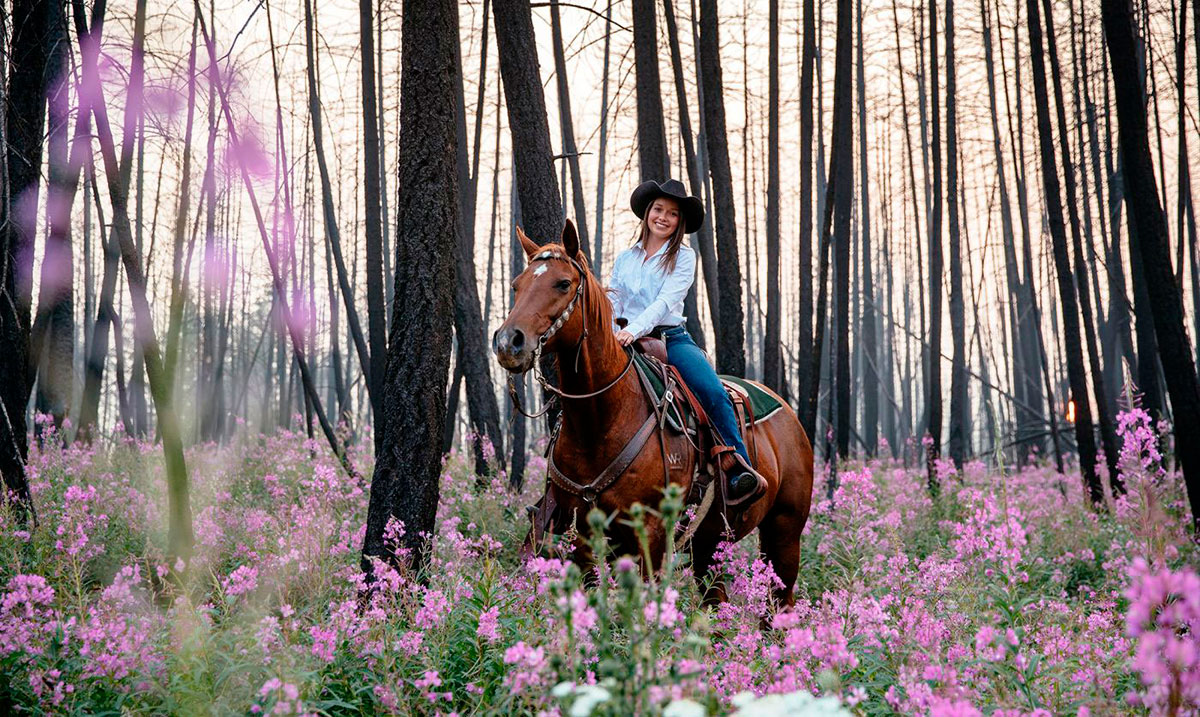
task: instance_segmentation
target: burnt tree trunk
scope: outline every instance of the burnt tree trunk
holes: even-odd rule
[[[371,401],[376,453],[380,448],[384,427],[380,424],[387,419],[381,409],[381,384],[386,365],[387,337],[387,323],[384,282],[384,248],[382,214],[382,187],[379,115],[377,107],[373,7],[376,0],[359,0],[359,23],[361,50],[361,74],[364,152],[365,256],[367,292],[367,313],[370,365],[368,394]]]
[[[859,211],[861,231],[862,279],[863,299],[861,317],[861,350],[865,357],[862,367],[863,420],[862,429],[862,442],[867,456],[875,456],[879,441],[879,389],[880,385],[878,369],[880,362],[876,330],[876,297],[874,287],[871,240],[871,206],[869,186],[866,129],[867,124],[862,0],[856,0],[856,48],[860,189]]]
[[[47,149],[49,173],[47,209],[48,230],[43,261],[37,316],[33,323],[32,351],[36,354],[38,367],[37,400],[38,410],[52,415],[56,429],[61,429],[72,400],[75,335],[73,308],[74,259],[70,227],[70,213],[78,186],[81,156],[72,165],[68,138],[69,110],[69,70],[68,33],[63,2],[49,2],[48,32],[51,39],[49,63],[47,68],[48,108],[48,124]]]
[[[949,434],[949,452],[956,466],[961,470],[969,449],[969,413],[966,363],[967,351],[965,331],[965,303],[963,285],[963,256],[959,217],[958,157],[954,20],[954,0],[946,0],[946,124],[948,227],[950,259],[950,280],[949,303],[952,343],[952,359]]]
[[[1042,0],[1045,17],[1047,49],[1051,63],[1051,73],[1055,97],[1064,180],[1073,247],[1075,281],[1083,323],[1082,329],[1087,350],[1088,366],[1091,372],[1093,392],[1101,440],[1110,476],[1118,480],[1118,450],[1114,426],[1109,412],[1093,313],[1079,212],[1080,199],[1077,195],[1074,165],[1069,148],[1070,127],[1067,123],[1064,93],[1062,88],[1061,67],[1058,58],[1052,12],[1049,0]],[[1090,245],[1092,239],[1090,230],[1086,239]]]
[[[798,252],[799,276],[799,297],[796,352],[798,371],[797,393],[802,416],[814,379],[811,360],[813,337],[812,257],[813,201],[813,80],[816,51],[816,38],[814,0],[803,0],[802,21],[802,41],[800,77],[800,194]],[[805,424],[808,435],[812,438],[811,425]]]
[[[738,252],[734,195],[727,139],[718,29],[719,20],[716,0],[700,0],[700,47],[701,84],[704,88],[703,108],[707,154],[712,176],[715,211],[715,230],[718,260],[718,290],[721,297],[716,348],[716,365],[718,372],[740,376],[745,374],[744,327],[742,301],[742,283]]]
[[[476,170],[470,171],[468,163],[463,72],[460,48],[456,53],[456,90],[458,98],[456,114],[456,173],[459,190],[460,229],[455,245],[456,276],[454,326],[458,344],[456,374],[466,381],[468,412],[472,429],[476,436],[474,451],[476,473],[483,474],[488,468],[481,441],[485,436],[502,456],[503,441],[498,406],[489,369],[490,353],[488,349],[486,323],[481,309],[475,263],[475,233],[476,194],[482,118],[482,104],[477,104],[475,144],[472,160]],[[456,411],[448,411],[447,423],[452,424]],[[482,88],[486,69],[484,65],[479,80]],[[456,402],[456,391],[449,399]],[[486,58],[486,43],[482,55]]]
[[[0,394],[0,467],[6,491],[15,499],[21,519],[33,510],[24,468],[28,452],[26,410],[31,388],[30,352],[32,276],[46,99],[48,54],[51,46],[51,20],[50,3],[33,0],[14,0],[11,12],[12,34],[9,47],[9,76],[5,101],[6,180],[0,203],[0,263],[3,267],[0,283],[0,342],[5,348],[0,354],[0,374],[5,377]]]
[[[940,354],[942,318],[942,281],[943,263],[941,238],[942,200],[941,128],[939,95],[936,2],[931,2],[929,6],[931,129],[931,147],[933,174],[931,193],[932,205],[929,222],[929,306],[928,363],[927,409],[928,415],[927,478],[931,493],[936,494],[940,488],[936,474],[935,462],[941,452],[942,407]]]
[[[779,267],[780,261],[780,215],[779,134],[779,0],[770,0],[768,29],[769,37],[769,60],[767,179],[766,217],[767,271],[767,300],[765,336],[762,347],[763,382],[774,391],[781,392],[783,380],[781,340],[781,300]]]
[[[1154,327],[1174,415],[1175,446],[1184,477],[1192,513],[1194,533],[1200,532],[1200,442],[1195,439],[1200,433],[1200,387],[1185,326],[1180,289],[1172,277],[1165,218],[1158,196],[1150,154],[1144,98],[1135,60],[1135,41],[1130,0],[1102,0],[1102,13],[1116,98],[1120,149],[1125,161],[1125,173],[1131,220],[1131,253],[1140,256],[1146,274],[1148,294],[1153,306]]]
[[[850,400],[849,297],[851,222],[853,198],[853,164],[852,84],[853,80],[852,48],[853,6],[851,0],[837,0],[837,36],[835,52],[834,113],[831,165],[833,169],[833,232],[835,301],[834,308],[834,324],[836,351],[833,387],[837,409],[835,430],[837,455],[842,458],[848,457],[850,437]]]
[[[541,244],[560,237],[563,221],[563,211],[560,203],[558,184],[554,171],[547,116],[529,3],[518,0],[494,0],[493,9],[501,72],[512,142],[513,162],[523,228],[530,237]]]
[[[402,542],[416,567],[425,564],[427,541],[423,533],[433,533],[439,496],[440,440],[445,415],[446,369],[451,347],[450,328],[454,306],[454,249],[460,228],[456,163],[456,49],[459,42],[457,8],[453,0],[406,0],[403,7],[400,148],[398,220],[398,257],[383,404],[387,416],[384,439],[373,479],[363,551],[363,568],[371,573],[370,557],[396,562],[395,545],[385,542],[385,528],[393,516],[406,527]],[[420,336],[422,351],[411,351],[407,343]]]
[[[662,182],[669,177],[670,169],[666,142],[658,60],[656,17],[656,0],[632,0],[634,50],[636,73],[637,132],[641,181],[653,180]]]
[[[1080,341],[1079,310],[1067,244],[1057,166],[1055,159],[1044,58],[1041,20],[1036,0],[1027,0],[1026,4],[1042,174],[1047,216],[1057,277],[1062,316],[1063,337],[1071,395],[1075,405],[1075,433],[1085,487],[1093,505],[1099,505],[1104,498],[1096,471],[1096,446],[1082,350]]]

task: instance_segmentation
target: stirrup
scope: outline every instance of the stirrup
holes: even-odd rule
[[[750,475],[757,483],[753,490],[738,498],[734,499],[729,498],[727,489],[725,493],[728,507],[737,507],[752,504],[764,495],[768,487],[766,479],[751,466],[745,460],[732,446],[718,445],[711,448],[711,455],[722,472],[728,489],[730,478],[743,475]]]

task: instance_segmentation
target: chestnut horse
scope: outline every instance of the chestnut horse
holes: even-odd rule
[[[624,519],[635,502],[653,508],[661,503],[665,479],[678,484],[688,493],[701,456],[683,436],[661,428],[647,440],[645,434],[653,413],[636,371],[630,370],[631,355],[615,339],[611,304],[580,251],[575,226],[567,220],[560,243],[540,246],[516,229],[529,264],[513,282],[515,296],[512,311],[493,337],[493,348],[502,367],[516,375],[532,369],[543,351],[557,356],[562,423],[550,457],[567,481],[548,480],[546,500],[553,500],[564,523],[573,519],[578,536],[574,553],[583,568],[591,561],[585,537],[590,531],[585,517],[593,506]],[[781,399],[782,408],[752,427],[745,436],[758,470],[769,482],[765,495],[738,514],[726,514],[723,505],[713,505],[696,528],[690,544],[694,574],[699,581],[705,577],[727,528],[738,541],[759,527],[761,552],[784,584],[774,595],[778,604],[792,605],[800,554],[800,537],[810,511],[813,470],[812,447],[793,410]],[[634,531],[620,519],[611,521],[607,535],[615,555],[640,553]],[[648,512],[646,522],[653,571],[659,570],[669,539],[660,520]],[[724,599],[723,587],[717,583],[708,599]],[[581,487],[593,484],[598,490],[567,490],[563,485]]]

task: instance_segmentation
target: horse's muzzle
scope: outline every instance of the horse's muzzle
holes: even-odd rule
[[[493,350],[501,366],[512,373],[520,373],[528,370],[532,361],[532,343],[527,338],[524,332],[519,329],[511,327],[502,327],[493,334]]]

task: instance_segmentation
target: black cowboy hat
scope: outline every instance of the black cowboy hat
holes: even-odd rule
[[[678,201],[684,220],[685,232],[690,234],[699,230],[703,223],[705,214],[703,204],[699,198],[689,195],[683,183],[675,179],[669,179],[662,183],[651,180],[644,182],[634,189],[630,201],[632,210],[638,218],[643,218],[647,209],[656,198],[666,197]]]

